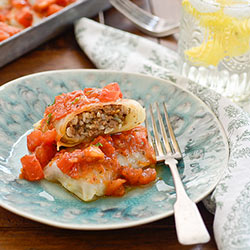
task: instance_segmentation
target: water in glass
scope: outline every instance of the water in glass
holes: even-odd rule
[[[187,77],[228,97],[237,102],[246,99],[250,97],[250,0],[182,0],[182,16],[180,33],[179,48],[180,61],[179,68],[181,74]]]

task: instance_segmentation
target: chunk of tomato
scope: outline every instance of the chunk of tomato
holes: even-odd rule
[[[21,31],[21,29],[19,28],[17,28],[13,26],[7,25],[6,23],[2,22],[0,22],[0,30],[1,30],[7,33],[11,36]]]
[[[12,0],[10,1],[12,6],[16,8],[21,8],[28,5],[28,2],[25,0]]]
[[[7,19],[8,14],[9,10],[7,9],[0,9],[0,22],[5,22]]]
[[[98,146],[106,156],[111,157],[115,153],[115,149],[112,144],[112,140],[111,136],[107,135],[108,136],[99,136],[95,139],[93,140],[92,144]]]
[[[57,161],[57,166],[63,173],[68,174],[71,170],[72,169],[74,164],[78,162],[78,159],[77,158],[73,158],[72,160],[72,156],[70,152],[64,152]]]
[[[118,83],[110,83],[102,89],[101,96],[100,94],[99,100],[104,102],[115,101],[119,99],[123,96],[119,86]]]
[[[43,143],[46,144],[55,144],[56,140],[57,134],[55,129],[51,129],[53,130],[49,130],[44,133],[42,137]]]
[[[84,154],[84,160],[87,162],[94,162],[102,160],[104,160],[104,154],[101,150],[101,149],[96,146],[90,146],[88,147],[83,150]]]
[[[33,16],[29,7],[26,7],[19,9],[17,12],[15,17],[16,21],[26,28],[27,27],[31,26],[33,21]]]
[[[56,0],[56,4],[61,5],[59,6],[64,6],[64,7],[76,1],[74,0]]]
[[[123,179],[118,178],[120,179],[118,179],[114,180],[108,183],[106,190],[105,195],[110,196],[123,196],[125,193],[125,188],[123,184],[127,181]]]
[[[0,42],[10,37],[10,35],[4,31],[0,30]]]
[[[38,12],[41,12],[46,11],[46,10],[50,5],[55,3],[57,1],[55,0],[36,0],[35,4],[33,5],[33,9]]]
[[[135,169],[131,167],[128,167],[124,166],[121,171],[122,175],[127,180],[129,184],[134,185],[138,185],[139,181],[139,179],[142,173],[142,169],[141,168]]]
[[[39,162],[34,154],[30,155],[26,155],[23,157],[21,159],[22,166],[21,173],[20,177],[25,179],[29,181],[36,181],[40,180],[44,178],[44,174],[41,166]]]
[[[50,145],[56,144],[56,138],[57,134],[55,129],[51,129],[53,130],[49,130],[44,133],[43,132],[39,130],[35,130],[30,133],[27,137],[27,145],[28,149],[30,152],[34,152],[38,146],[43,145],[41,144]]]
[[[151,168],[143,169],[139,168],[137,169],[130,167],[123,167],[121,173],[128,182],[130,184],[135,186],[140,185],[144,185],[149,183],[155,180],[156,178],[156,173],[155,169]]]
[[[53,145],[43,144],[39,146],[38,146],[35,151],[35,155],[41,166],[43,168],[48,164],[55,155],[57,151],[55,146]]]
[[[35,130],[31,132],[27,137],[27,145],[28,149],[30,152],[34,152],[36,148],[37,147],[41,145],[43,140],[43,133],[39,130]]]
[[[57,12],[58,12],[63,9],[63,7],[57,4],[51,4],[48,8],[46,12],[46,16],[49,16]]]
[[[140,177],[139,178],[139,184],[141,185],[145,185],[155,180],[156,178],[156,170],[152,168],[146,168],[148,169],[144,169]]]
[[[118,83],[114,82],[115,83],[111,83],[105,86],[103,89],[109,90],[111,92],[117,92],[119,95],[118,94],[119,98],[122,98],[123,96]]]

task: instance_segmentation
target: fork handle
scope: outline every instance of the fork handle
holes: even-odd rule
[[[194,244],[205,243],[209,241],[210,237],[202,218],[196,205],[188,196],[185,190],[178,171],[177,166],[178,161],[172,158],[170,159],[166,159],[165,162],[166,165],[169,165],[172,175],[174,182],[177,197],[174,206],[174,212],[177,236],[179,242],[184,245],[189,245]]]

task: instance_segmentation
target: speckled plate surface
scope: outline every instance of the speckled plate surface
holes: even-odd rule
[[[158,180],[151,185],[141,188],[136,188],[130,191],[122,198],[101,198],[93,202],[85,203],[66,191],[60,185],[43,181],[34,183],[18,179],[21,166],[20,158],[27,153],[25,136],[35,122],[40,119],[46,106],[53,102],[55,96],[63,92],[67,92],[88,87],[100,87],[115,81],[119,83],[125,97],[141,101],[145,106],[156,101],[167,101],[168,109],[184,158],[178,166],[188,194],[192,200],[198,202],[213,190],[224,170],[227,165],[228,153],[227,139],[219,122],[206,105],[192,94],[169,82],[142,75],[98,70],[65,70],[46,72],[27,76],[13,81],[0,87],[0,206],[20,215],[42,223],[64,228],[93,230],[121,228],[138,225],[154,221],[168,216],[173,213],[173,205],[175,201],[175,193],[171,175],[167,166],[157,166]]]

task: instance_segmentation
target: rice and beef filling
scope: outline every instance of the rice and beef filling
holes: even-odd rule
[[[106,105],[101,108],[90,110],[91,111],[81,113],[76,116],[68,123],[66,131],[67,136],[71,138],[82,138],[95,137],[101,134],[106,134],[110,133],[115,129],[121,127],[125,119],[127,114],[129,113],[129,109],[119,104],[109,104],[111,105]]]

